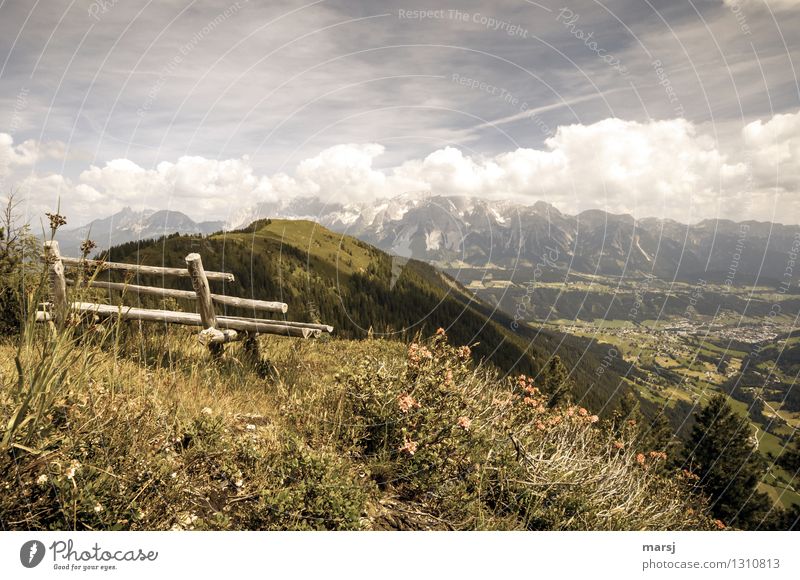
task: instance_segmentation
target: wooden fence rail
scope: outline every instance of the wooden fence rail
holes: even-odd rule
[[[195,291],[154,287],[96,280],[90,280],[87,284],[91,287],[119,291],[123,293],[144,294],[181,299],[196,300],[197,296]],[[288,305],[284,303],[241,298],[211,293],[213,302],[230,306],[262,311],[284,313],[288,312]],[[75,285],[71,280],[67,280],[67,285]]]
[[[67,319],[70,312],[101,317],[185,325],[202,327],[197,339],[215,354],[220,353],[225,343],[240,340],[260,334],[272,334],[292,337],[311,338],[334,331],[330,325],[230,316],[218,316],[214,309],[214,303],[262,311],[286,313],[289,307],[284,303],[241,298],[210,293],[209,280],[235,281],[231,273],[205,271],[200,254],[192,253],[185,257],[187,268],[170,268],[91,260],[83,260],[60,256],[58,241],[47,241],[45,245],[45,258],[48,262],[51,297],[50,310],[36,312],[36,320],[42,322],[53,320],[60,323]],[[194,300],[197,306],[197,313],[141,308],[128,306],[68,301],[66,288],[77,284],[65,278],[64,263],[71,266],[87,264],[101,270],[113,269],[137,272],[141,274],[190,277],[194,291],[172,289],[93,280],[88,281],[88,287],[144,294]]]
[[[83,259],[67,257],[61,257],[62,263],[71,266],[86,265],[105,270],[119,270],[136,272],[140,274],[185,277],[192,276],[186,268],[179,268],[148,266],[144,265]],[[233,274],[229,273],[209,271],[205,273],[208,280],[217,281],[226,281],[233,282],[235,278]]]

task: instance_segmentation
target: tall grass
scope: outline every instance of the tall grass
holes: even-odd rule
[[[473,365],[466,347],[451,347],[443,334],[409,347],[379,340],[306,342],[282,338],[258,339],[263,358],[230,344],[222,358],[211,358],[192,333],[183,329],[72,319],[61,325],[35,323],[32,312],[40,296],[31,296],[26,321],[17,344],[0,344],[0,409],[4,427],[0,458],[0,529],[699,529],[711,526],[702,499],[690,492],[678,475],[656,468],[662,459],[635,448],[633,436],[617,435],[580,407],[547,407],[545,395],[527,378],[503,379],[491,369]]]

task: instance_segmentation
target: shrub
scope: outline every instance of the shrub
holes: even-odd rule
[[[638,453],[633,446],[633,429],[616,436],[584,408],[573,406],[552,406],[552,394],[536,386],[530,377],[501,377],[495,372],[470,366],[469,348],[450,346],[442,330],[427,344],[411,343],[406,361],[400,364],[370,359],[359,363],[343,377],[353,425],[348,434],[380,486],[405,501],[413,502],[454,528],[494,527],[536,529],[687,529],[711,526],[701,497],[693,494],[681,475],[656,469],[667,459],[664,452]]]

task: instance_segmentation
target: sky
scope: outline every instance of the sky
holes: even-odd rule
[[[689,222],[717,218],[800,224],[800,0],[495,0],[491,2],[286,1],[282,2],[175,0],[0,0],[0,198],[14,192],[25,218],[35,222],[58,206],[74,227],[126,207],[181,210],[194,219],[223,220],[258,202],[314,195],[327,202],[360,203],[413,191],[529,202],[544,200],[569,213],[592,209]]]

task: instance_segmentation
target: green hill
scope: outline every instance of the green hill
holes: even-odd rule
[[[235,283],[218,283],[214,290],[236,296],[283,301],[289,305],[287,320],[322,322],[334,325],[336,336],[342,338],[362,338],[370,335],[407,341],[418,334],[430,335],[438,328],[444,328],[452,339],[459,344],[477,344],[473,350],[476,358],[490,361],[502,371],[537,375],[556,353],[570,371],[577,399],[598,412],[608,412],[627,388],[619,376],[630,371],[621,360],[603,364],[603,350],[582,339],[515,323],[511,317],[481,301],[452,278],[424,262],[395,258],[355,238],[335,233],[309,220],[260,220],[241,230],[208,236],[174,235],[159,239],[128,243],[110,249],[107,259],[153,265],[177,266],[189,252],[200,252],[206,269],[232,272],[236,278]],[[189,288],[186,280],[141,277],[140,283]],[[259,316],[263,313],[234,311],[230,309],[226,313]],[[193,310],[193,304],[187,303],[181,306]],[[602,367],[605,372],[598,374],[594,370]]]

